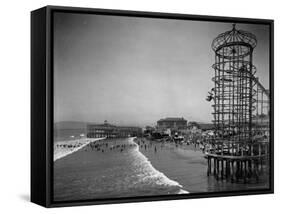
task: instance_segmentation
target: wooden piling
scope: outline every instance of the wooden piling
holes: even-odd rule
[[[212,175],[218,180],[225,180],[233,182],[244,181],[246,184],[251,178],[255,178],[258,182],[259,176],[263,171],[263,165],[265,161],[266,156],[260,153],[256,156],[224,156],[212,154],[208,154],[206,158],[207,158],[207,177]]]

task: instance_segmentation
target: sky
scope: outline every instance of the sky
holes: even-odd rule
[[[207,92],[215,85],[211,80],[214,75],[214,71],[211,67],[214,63],[215,55],[211,47],[212,40],[219,34],[232,28],[232,23],[193,21],[153,18],[124,17],[118,16],[62,13],[56,12],[54,16],[54,121],[78,121],[100,123],[106,120],[110,123],[122,125],[135,125],[140,126],[155,125],[157,120],[167,117],[183,117],[189,121],[212,122],[212,103],[206,101]],[[257,69],[257,76],[265,88],[269,88],[269,27],[265,25],[243,24],[237,23],[236,28],[248,31],[256,35],[258,42],[253,55],[253,62]]]

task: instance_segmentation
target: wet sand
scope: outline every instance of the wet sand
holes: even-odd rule
[[[155,168],[163,173],[171,179],[176,181],[183,186],[183,189],[191,193],[210,192],[232,191],[236,191],[254,189],[264,189],[269,187],[269,177],[270,176],[266,175],[259,180],[259,182],[255,182],[247,184],[242,183],[232,183],[228,181],[218,181],[212,176],[207,176],[207,161],[204,157],[204,155],[201,150],[193,145],[177,145],[174,143],[164,143],[153,141],[149,141],[145,139],[136,139],[140,145],[140,150],[149,160]]]

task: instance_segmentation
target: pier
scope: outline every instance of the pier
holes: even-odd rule
[[[267,144],[263,145],[259,143],[254,146],[259,146],[259,154],[241,155],[222,155],[211,153],[206,153],[207,163],[208,164],[207,169],[207,175],[209,176],[213,175],[218,180],[228,180],[232,182],[239,182],[241,181],[245,183],[249,182],[250,180],[254,180],[258,181],[260,176],[264,174],[265,171],[268,164],[268,153]]]

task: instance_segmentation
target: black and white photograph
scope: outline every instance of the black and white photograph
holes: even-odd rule
[[[81,0],[77,1],[61,0],[8,0],[1,3],[1,111],[1,183],[0,206],[1,213],[56,214],[171,214],[175,213],[206,214],[257,214],[276,213],[280,206],[281,196],[281,154],[281,112],[281,95],[281,72],[281,42],[281,15],[278,0],[259,2],[240,0],[229,2],[222,0],[198,0],[194,1],[178,0]]]
[[[203,193],[241,192],[255,190],[270,190],[271,171],[270,160],[271,143],[270,128],[270,25],[233,22],[173,19],[63,12],[53,12],[53,149],[53,201],[57,202],[134,197],[185,195]]]

